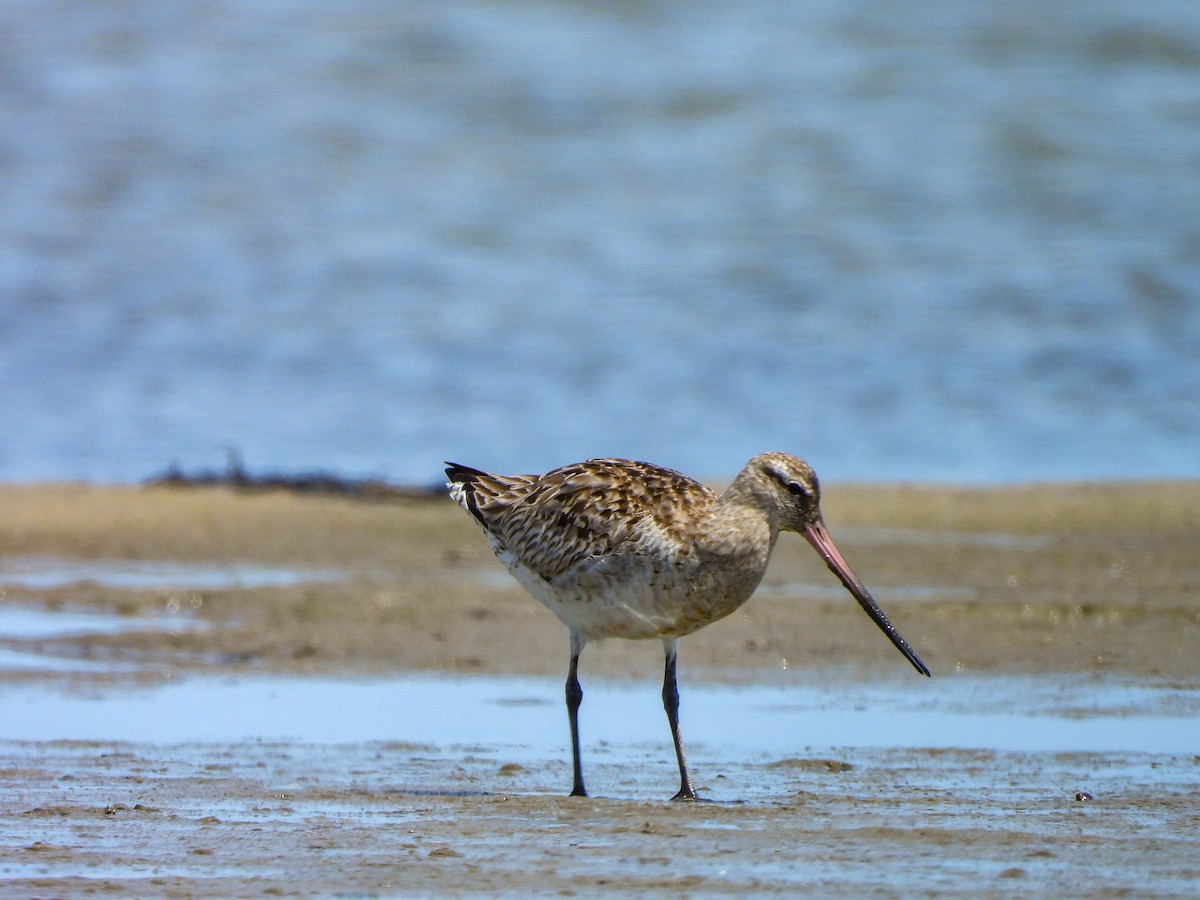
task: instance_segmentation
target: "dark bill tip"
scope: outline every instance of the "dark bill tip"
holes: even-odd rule
[[[808,526],[802,533],[863,609],[896,647],[920,673],[931,677],[931,672],[890,621],[842,556],[827,531],[822,520],[818,518],[816,522]]]

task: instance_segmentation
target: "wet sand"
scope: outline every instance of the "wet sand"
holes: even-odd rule
[[[666,725],[639,744],[588,740],[588,700],[584,700],[585,762],[595,799],[564,798],[570,758],[537,740],[535,750],[488,732],[468,741],[431,732],[418,740],[292,741],[236,739],[132,740],[116,717],[108,736],[21,738],[21,728],[0,726],[0,893],[24,896],[137,893],[142,896],[560,894],[667,889],[677,893],[947,894],[1194,895],[1200,888],[1200,726],[1191,752],[1019,750],[842,742],[830,748],[810,734],[791,752],[733,753],[712,740],[693,751],[698,782],[719,802],[689,806],[662,802],[673,791]],[[236,684],[253,679],[385,679],[409,675],[542,678],[556,707],[567,654],[565,631],[502,572],[474,524],[447,500],[377,503],[273,493],[49,485],[0,489],[0,690],[53,706],[57,697],[124,695],[169,683]],[[826,519],[843,552],[938,679],[1034,679],[1050,692],[1063,681],[1140,686],[1181,722],[1195,721],[1200,672],[1200,483],[973,489],[827,486]],[[679,663],[687,736],[688,685],[878,689],[922,683],[800,540],[784,535],[759,594],[736,614],[683,642]],[[612,684],[658,680],[662,654],[656,644],[612,641],[587,649],[580,674],[591,700]],[[81,628],[43,628],[37,616],[49,614],[80,618]],[[1016,695],[989,700],[997,711],[1026,702]],[[1137,723],[1138,708],[1103,713]],[[29,705],[11,706],[6,715],[30,716]]]

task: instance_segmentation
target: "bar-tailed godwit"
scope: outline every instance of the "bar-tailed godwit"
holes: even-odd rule
[[[920,673],[930,674],[845,561],[828,534],[819,507],[820,488],[816,475],[804,461],[782,453],[765,453],[750,460],[726,491],[719,495],[686,475],[651,464],[615,459],[596,459],[555,469],[541,476],[502,476],[447,462],[450,495],[482,525],[498,558],[533,597],[550,609],[570,631],[570,659],[566,689],[573,757],[573,795],[586,796],[581,764],[578,717],[582,694],[577,674],[580,653],[589,641],[612,637],[661,640],[665,651],[663,699],[678,762],[681,785],[673,800],[698,800],[687,766],[679,728],[676,665],[678,639],[732,613],[750,598],[763,576],[780,530],[802,534],[877,625]]]

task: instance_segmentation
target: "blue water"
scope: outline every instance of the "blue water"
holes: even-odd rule
[[[165,562],[113,560],[73,560],[50,557],[0,558],[0,597],[6,586],[17,586],[41,590],[88,583],[132,590],[146,589],[223,590],[238,588],[287,587],[309,583],[332,582],[345,577],[344,573],[328,569],[300,569],[241,564],[212,566]],[[0,635],[4,634],[4,620],[10,608],[0,605]],[[51,619],[59,613],[48,613]]]
[[[0,740],[128,740],[158,743],[202,741],[289,740],[308,742],[400,741],[421,744],[523,744],[540,755],[561,753],[568,735],[559,679],[480,678],[470,679],[412,676],[382,680],[307,679],[165,680],[157,690],[96,689],[83,693],[61,693],[37,684],[6,688],[0,699]],[[787,754],[811,748],[964,748],[1034,752],[1194,752],[1196,692],[1064,678],[1057,685],[1042,679],[949,679],[862,685],[852,689],[756,686],[735,689],[688,685],[683,692],[682,720],[690,744],[745,754]],[[587,686],[580,722],[589,746],[625,747],[650,742],[670,744],[657,686],[593,682]]]
[[[595,454],[646,458],[705,477],[730,477],[753,452],[779,448],[807,457],[827,479],[995,481],[1200,475],[1200,5],[1191,0],[962,3],[933,0],[701,3],[449,2],[126,4],[108,0],[49,15],[43,3],[6,4],[0,55],[0,480],[135,481],[173,464],[219,467],[234,447],[251,470],[323,469],[427,483],[447,458],[504,471],[534,471]]]

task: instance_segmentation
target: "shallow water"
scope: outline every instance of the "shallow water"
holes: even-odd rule
[[[95,652],[85,644],[71,647],[64,652],[60,644],[57,652],[43,643],[83,638],[94,635],[117,635],[140,631],[181,632],[208,628],[209,624],[194,617],[186,607],[174,599],[156,615],[121,616],[71,609],[0,604],[0,641],[9,646],[0,646],[0,672],[15,671],[34,673],[90,673],[100,676],[116,673],[138,673],[145,667],[135,661],[117,658],[120,654]],[[0,578],[1,583],[13,583],[6,579]]]
[[[90,657],[68,656],[49,654],[40,650],[25,650],[9,647],[0,647],[0,672],[10,673],[15,672],[35,673],[41,675],[49,673],[58,674],[76,674],[87,673],[102,676],[118,673],[137,673],[143,671],[144,667],[135,662],[113,660],[106,657]]]
[[[40,589],[52,588],[87,582],[109,587],[132,589],[167,589],[220,590],[233,588],[286,587],[305,583],[334,581],[346,577],[341,573],[325,570],[310,570],[241,564],[208,565],[167,562],[112,560],[79,560],[38,557],[0,560],[0,584]]]
[[[160,615],[122,616],[65,609],[51,609],[3,604],[0,608],[0,639],[43,639],[98,634],[117,634],[140,630],[176,631],[206,626],[187,614],[164,609]]]
[[[1200,692],[1102,679],[1064,678],[949,677],[929,681],[893,682],[842,687],[817,685],[725,687],[685,685],[681,717],[690,749],[704,758],[737,759],[851,747],[875,749],[970,749],[1025,752],[1193,752],[1200,748],[1195,716],[1200,712]],[[520,759],[564,753],[566,730],[561,683],[540,679],[419,677],[367,681],[319,678],[180,679],[151,689],[95,688],[81,695],[38,686],[7,688],[0,703],[1,737],[23,740],[122,740],[157,743],[210,741],[403,742],[504,747]],[[613,757],[662,744],[664,761],[669,753],[669,737],[656,687],[601,682],[587,685],[581,723],[586,747]]]

